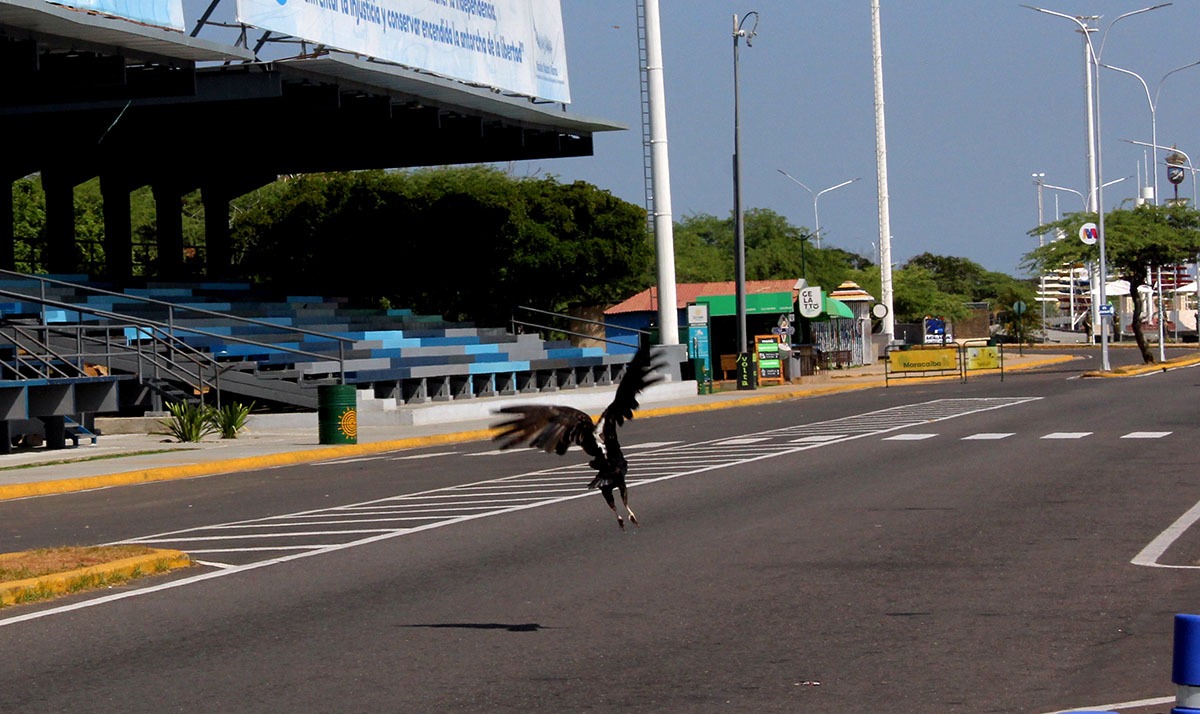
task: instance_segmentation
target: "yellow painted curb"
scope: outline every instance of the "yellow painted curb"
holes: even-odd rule
[[[73,492],[110,487],[231,473],[438,445],[488,440],[498,433],[498,429],[482,429],[377,442],[328,446],[320,448],[182,465],[151,468],[110,474],[0,486],[0,500]],[[800,389],[788,389],[690,405],[644,409],[637,412],[640,417],[657,417],[756,405],[875,388],[884,385],[884,376],[863,375],[873,378],[855,382]],[[1017,371],[1078,359],[1072,356],[1066,355],[1043,358],[1017,366],[1006,367],[1006,371]],[[957,376],[896,379],[896,385],[957,379]],[[999,374],[998,370],[991,370],[981,376]],[[845,376],[831,379],[851,379],[855,377]]]
[[[1138,376],[1158,372],[1163,372],[1176,368],[1194,366],[1200,363],[1200,355],[1176,358],[1166,361],[1119,368],[1108,371],[1099,370],[1086,372],[1080,375],[1085,378],[1117,378]]]
[[[41,600],[53,596],[83,590],[110,582],[129,579],[138,575],[150,575],[192,565],[189,556],[182,552],[174,550],[156,549],[152,553],[122,559],[99,565],[28,579],[0,583],[0,607],[25,602]]]
[[[102,488],[202,476],[216,475],[272,467],[363,455],[442,444],[482,440],[491,437],[493,430],[488,429],[360,444],[342,445],[306,450],[224,460],[201,462],[186,465],[160,467],[102,475],[0,486],[0,500],[73,492]]]

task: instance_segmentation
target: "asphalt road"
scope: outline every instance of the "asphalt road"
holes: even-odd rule
[[[631,455],[631,501],[643,527],[622,534],[600,496],[582,492],[584,459],[528,452],[495,454],[479,443],[241,474],[0,503],[0,551],[67,542],[143,541],[184,548],[208,564],[130,587],[0,611],[0,711],[252,711],[327,712],[524,711],[1037,712],[1170,697],[1171,615],[1195,611],[1200,541],[1195,533],[1146,549],[1200,498],[1196,449],[1200,368],[1130,379],[1076,379],[1081,363],[1035,374],[904,386],[748,408],[633,421],[622,430]]]

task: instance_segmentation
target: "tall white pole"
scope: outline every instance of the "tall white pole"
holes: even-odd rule
[[[1109,369],[1107,348],[1108,344],[1107,324],[1100,316],[1100,305],[1107,302],[1106,294],[1107,268],[1104,258],[1104,217],[1100,202],[1101,194],[1098,184],[1097,133],[1095,89],[1094,82],[1098,74],[1098,67],[1093,66],[1095,59],[1089,34],[1098,30],[1086,23],[1099,18],[1083,18],[1079,31],[1083,37],[1087,133],[1087,157],[1088,187],[1087,210],[1096,212],[1098,216],[1101,259],[1091,269],[1090,288],[1091,303],[1090,308],[1093,333],[1099,335],[1101,347],[1101,367],[1105,372]]]
[[[650,121],[651,163],[658,290],[658,305],[659,343],[663,345],[679,345],[675,263],[673,243],[673,218],[671,196],[660,20],[658,0],[644,0],[647,61],[646,70]]]
[[[889,345],[894,340],[895,326],[891,255],[890,217],[888,194],[887,159],[882,64],[882,55],[879,0],[871,0],[871,9],[874,74],[874,100],[876,125],[879,232],[879,244],[881,279],[881,301],[888,311],[882,321],[882,330]]]
[[[741,192],[740,121],[740,97],[738,51],[740,28],[738,16],[734,13],[733,18],[734,31],[733,37],[734,142],[733,165],[735,239],[735,308],[737,328],[737,353],[749,352],[746,319],[744,222]]]
[[[1039,281],[1039,301],[1041,305],[1041,315],[1043,336],[1045,340],[1047,331],[1046,279],[1045,273],[1042,269]],[[1032,173],[1037,189],[1037,218],[1039,227],[1044,225],[1043,208],[1043,198],[1044,172]],[[1039,232],[1039,247],[1045,246],[1044,232]]]
[[[1087,185],[1088,189],[1085,208],[1086,211],[1093,212],[1097,211],[1097,186],[1098,182],[1097,167],[1095,152],[1096,142],[1096,129],[1093,81],[1094,77],[1091,44],[1088,34],[1098,30],[1085,24],[1081,24],[1080,32],[1083,36],[1085,101],[1086,125],[1086,149],[1085,154],[1087,165]],[[1097,18],[1082,18],[1086,20],[1092,20]]]

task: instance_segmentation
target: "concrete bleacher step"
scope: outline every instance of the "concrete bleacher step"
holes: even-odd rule
[[[373,393],[393,394],[400,403],[444,399],[463,399],[504,392],[527,393],[609,383],[629,356],[608,356],[602,348],[578,348],[564,341],[544,341],[536,333],[512,334],[504,327],[482,327],[400,307],[386,310],[351,307],[345,299],[308,295],[263,300],[247,283],[153,283],[127,290],[123,296],[86,295],[86,290],[60,285],[64,302],[82,303],[131,317],[165,322],[169,313],[176,335],[187,344],[213,355],[229,373],[274,384],[290,382],[306,387],[343,378]],[[145,341],[151,333],[143,328],[130,328],[125,335],[129,341]],[[255,320],[273,325],[241,323],[188,308]],[[61,310],[52,316],[60,322],[80,318],[72,310]],[[296,332],[294,328],[327,334],[330,338]],[[35,292],[37,281],[29,281],[25,289]],[[146,303],[137,298],[150,298],[160,303]],[[189,333],[193,328],[210,334]],[[310,352],[302,356],[288,350]],[[339,338],[354,342],[340,345]],[[25,307],[19,300],[12,307]]]

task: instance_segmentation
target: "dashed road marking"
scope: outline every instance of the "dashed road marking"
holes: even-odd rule
[[[594,473],[584,463],[573,463],[501,478],[352,504],[160,533],[121,541],[125,543],[153,542],[178,544],[187,553],[221,554],[219,569],[157,585],[106,595],[66,605],[0,619],[0,627],[279,564],[479,519],[594,496],[586,487]],[[1031,402],[1041,397],[943,399],[895,407],[819,423],[795,425],[730,439],[646,449],[630,456],[630,487],[719,470],[855,439],[877,436],[913,427]],[[798,442],[818,435],[830,438]],[[485,454],[529,451],[524,449]]]

